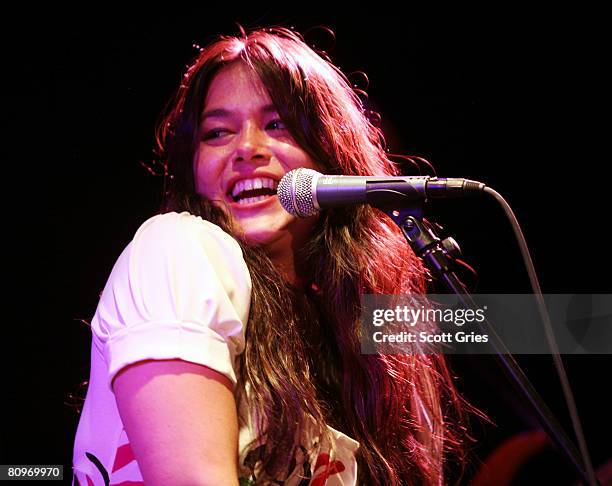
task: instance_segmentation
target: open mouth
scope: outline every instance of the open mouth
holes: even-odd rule
[[[229,193],[229,196],[233,202],[240,204],[248,204],[263,200],[276,195],[277,191],[278,182],[273,179],[265,177],[258,177],[256,178],[239,180],[234,184]]]

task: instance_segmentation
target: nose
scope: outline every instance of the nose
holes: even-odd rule
[[[237,144],[235,149],[234,162],[268,161],[271,156],[271,152],[268,143],[268,134],[255,123],[247,123],[241,132],[237,140]]]

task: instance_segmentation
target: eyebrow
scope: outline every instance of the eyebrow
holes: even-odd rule
[[[202,120],[209,118],[224,118],[232,116],[236,112],[222,108],[215,109],[206,111],[202,114]],[[260,108],[260,112],[266,114],[270,113],[274,113],[277,111],[276,107],[272,104],[268,104]]]

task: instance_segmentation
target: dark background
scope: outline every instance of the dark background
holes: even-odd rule
[[[294,27],[301,32],[322,24],[336,31],[335,42],[320,29],[310,30],[305,39],[327,52],[345,73],[366,72],[370,80],[368,90],[371,107],[380,110],[391,152],[423,156],[435,165],[439,176],[471,178],[485,182],[507,197],[523,227],[545,293],[609,292],[608,190],[603,177],[609,161],[602,139],[608,131],[604,73],[606,36],[600,11],[510,9],[421,12],[363,9],[335,14],[313,6],[299,14],[267,8],[231,14],[199,10],[182,12],[39,12],[5,19],[18,25],[17,33],[3,41],[14,67],[8,71],[7,96],[16,104],[6,142],[18,150],[4,163],[5,213],[12,225],[4,240],[12,246],[5,259],[12,290],[8,307],[17,309],[5,326],[17,332],[17,341],[6,340],[4,415],[0,454],[2,464],[62,464],[68,477],[78,415],[66,404],[89,374],[90,331],[82,320],[90,321],[111,267],[140,224],[157,211],[162,179],[149,174],[140,163],[152,161],[155,120],[196,52],[192,44],[206,45],[217,34],[237,33],[236,20],[246,27],[277,24]],[[530,293],[526,274],[507,221],[491,198],[436,204],[427,213],[461,243],[465,258],[479,273],[478,293]],[[473,473],[486,455],[516,433],[537,426],[519,395],[513,391],[490,357],[455,358],[451,360],[460,385],[473,404],[487,412],[496,425],[475,425]],[[608,356],[566,356],[565,361],[595,465],[611,458],[608,392],[612,359]],[[550,356],[523,356],[517,358],[567,430],[571,429]],[[527,463],[514,484],[533,484],[546,476],[550,484],[571,484],[574,474],[552,447]]]

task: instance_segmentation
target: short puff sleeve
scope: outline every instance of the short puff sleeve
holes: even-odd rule
[[[244,332],[249,314],[251,279],[239,245],[231,236],[212,223],[190,214],[173,212],[152,217],[141,226],[114,266],[101,297],[92,325],[93,341],[107,363],[109,388],[118,371],[130,364],[144,360],[179,359],[207,366],[226,376],[236,385],[235,357],[244,350]]]

